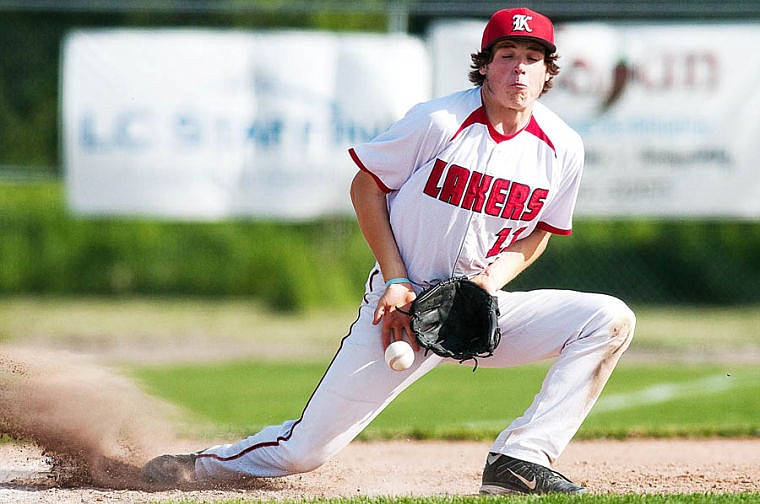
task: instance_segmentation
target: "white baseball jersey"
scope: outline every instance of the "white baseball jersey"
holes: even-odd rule
[[[537,102],[528,125],[516,134],[505,136],[496,131],[487,120],[479,86],[415,106],[405,116],[377,138],[348,150],[359,168],[371,174],[381,188],[389,194],[388,203],[392,228],[411,280],[419,283],[461,275],[471,275],[481,271],[514,242],[529,235],[536,228],[559,234],[569,234],[583,167],[583,145],[580,136],[546,107]]]

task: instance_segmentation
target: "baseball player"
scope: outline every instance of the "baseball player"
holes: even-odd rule
[[[569,235],[584,161],[583,145],[579,135],[537,100],[559,72],[552,22],[542,14],[523,8],[496,11],[484,28],[480,50],[472,55],[471,88],[415,106],[401,119],[372,141],[352,147],[348,152],[358,168],[350,190],[359,226],[376,258],[356,320],[298,419],[267,427],[246,439],[186,455],[164,455],[149,462],[142,470],[148,482],[171,485],[188,481],[222,482],[247,477],[276,477],[314,470],[343,449],[406,387],[446,360],[434,354],[424,355],[412,334],[406,312],[418,293],[430,284],[454,276],[467,276],[498,298],[502,339],[493,356],[480,361],[480,367],[508,367],[545,359],[554,360],[531,406],[496,438],[487,455],[480,493],[582,493],[586,490],[551,468],[588,414],[633,335],[635,316],[622,301],[606,295],[563,290],[510,291],[501,289],[541,255],[552,235]],[[416,351],[414,364],[406,371],[393,371],[384,363],[384,349],[394,340],[407,339]]]

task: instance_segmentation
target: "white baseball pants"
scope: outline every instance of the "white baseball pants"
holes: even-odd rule
[[[499,292],[501,342],[494,356],[479,360],[479,367],[508,367],[556,357],[530,407],[497,437],[490,451],[549,466],[559,457],[593,406],[620,357],[632,339],[636,317],[622,301],[610,296],[562,290],[538,290],[526,292]],[[385,364],[379,326],[371,325],[376,303],[383,290],[381,286],[366,295],[356,320],[303,411],[301,418],[265,428],[258,433],[235,443],[215,446],[198,453],[196,472],[200,480],[220,480],[244,477],[274,477],[310,471],[320,466],[346,446],[404,389],[445,360],[433,354],[423,357],[423,351],[417,353],[413,366],[404,372],[393,371]]]

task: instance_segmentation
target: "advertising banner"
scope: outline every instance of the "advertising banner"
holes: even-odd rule
[[[431,97],[429,57],[421,40],[401,35],[343,34],[291,31],[264,33],[203,30],[90,30],[71,33],[64,42],[62,77],[62,144],[69,205],[74,212],[84,215],[142,215],[186,219],[210,219],[241,216],[256,216],[297,219],[350,212],[349,185],[356,168],[346,152],[349,146],[376,136],[414,104]]]
[[[760,150],[760,54],[750,48],[760,47],[760,26],[755,24],[639,24],[635,25],[569,24],[558,27],[556,35],[561,70],[553,88],[541,99],[582,135],[586,148],[586,166],[577,209],[578,216],[709,217],[754,218],[760,216]],[[442,95],[467,85],[465,62],[479,46],[483,23],[478,20],[440,23],[432,29],[429,36],[434,57],[434,95]]]

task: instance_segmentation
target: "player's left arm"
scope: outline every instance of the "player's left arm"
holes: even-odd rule
[[[493,294],[506,285],[537,260],[546,249],[551,233],[541,229],[536,229],[528,236],[512,244],[506,251],[502,252],[496,260],[480,273],[474,276],[471,280]]]

